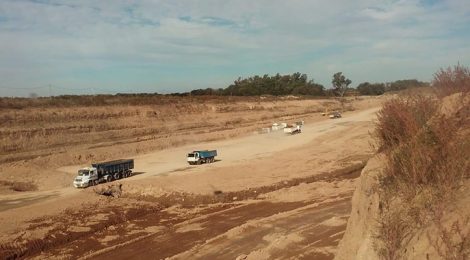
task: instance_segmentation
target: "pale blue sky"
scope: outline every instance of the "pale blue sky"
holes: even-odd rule
[[[436,69],[458,63],[468,66],[470,62],[470,6],[469,0],[425,1],[411,0],[407,1],[339,0],[320,1],[310,0],[172,0],[168,1],[80,0],[0,0],[0,96],[26,96],[33,91],[41,95],[56,94],[111,93],[122,92],[157,92],[162,93],[186,91],[197,88],[226,87],[239,77],[268,74],[302,72],[325,86],[330,88],[332,75],[339,70],[353,81],[353,86],[365,81],[380,82],[412,78],[429,81]]]

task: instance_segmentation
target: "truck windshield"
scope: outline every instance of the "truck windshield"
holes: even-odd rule
[[[79,170],[78,172],[78,176],[88,176],[89,175],[89,171],[87,170]]]
[[[188,157],[195,157],[195,154],[194,153],[190,153],[189,152]]]

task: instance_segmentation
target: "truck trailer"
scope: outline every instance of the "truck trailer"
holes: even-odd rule
[[[194,151],[190,153],[188,153],[187,158],[188,163],[191,165],[198,165],[204,163],[211,163],[215,161],[215,156],[217,156],[217,150],[202,150],[198,151]]]
[[[77,175],[72,184],[77,188],[84,188],[96,185],[103,182],[108,182],[119,179],[129,177],[132,175],[132,170],[134,167],[134,159],[122,159],[118,160],[98,163],[93,163],[90,167],[86,167],[79,170]]]

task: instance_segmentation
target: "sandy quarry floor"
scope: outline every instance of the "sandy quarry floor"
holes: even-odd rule
[[[0,199],[0,258],[17,257],[73,259],[78,258],[115,259],[165,259],[260,259],[332,259],[337,245],[345,229],[350,210],[350,202],[356,178],[372,153],[369,133],[373,127],[373,120],[377,107],[360,111],[345,113],[343,118],[308,123],[301,134],[290,136],[277,132],[168,149],[135,157],[136,175],[113,184],[122,184],[122,197],[116,198],[97,195],[92,188],[80,190],[71,187],[33,192],[2,195]],[[188,166],[185,161],[185,154],[192,149],[213,149],[219,152],[218,161],[210,165]],[[67,176],[74,173],[78,166],[70,166],[57,169]],[[95,189],[104,187],[109,184],[102,184]]]

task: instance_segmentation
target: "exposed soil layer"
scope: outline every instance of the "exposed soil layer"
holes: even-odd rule
[[[6,182],[0,189],[0,259],[75,259],[80,258],[105,259],[166,259],[332,259],[336,251],[336,247],[344,232],[350,209],[350,199],[361,170],[372,153],[369,132],[373,126],[377,100],[358,100],[357,111],[344,113],[341,119],[329,120],[315,111],[329,101],[308,100],[302,101],[262,102],[258,104],[218,104],[205,115],[200,115],[193,109],[204,105],[178,106],[178,109],[192,111],[186,118],[179,118],[174,114],[157,113],[167,127],[175,126],[175,132],[167,131],[157,139],[138,130],[134,141],[132,126],[121,130],[110,120],[102,130],[91,128],[90,138],[103,141],[79,144],[68,143],[63,146],[50,146],[17,153],[41,153],[41,157],[23,161],[11,161],[0,163],[0,179]],[[97,160],[113,158],[127,156],[134,158],[136,168],[133,177],[85,189],[75,189],[70,185],[77,169]],[[88,116],[105,119],[109,113],[119,120],[129,120],[130,124],[151,123],[155,114],[138,112],[135,107],[119,109],[115,111],[99,108]],[[261,134],[251,132],[275,119],[289,121],[307,119],[301,134],[287,135],[280,131]],[[215,163],[189,166],[185,160],[186,153],[199,149],[217,149],[219,154]],[[28,115],[21,112],[21,125],[3,133],[6,139],[17,131],[33,138],[43,135],[53,137],[52,133],[33,130],[34,135],[25,133],[34,125],[25,120]],[[82,109],[70,109],[58,114],[58,125],[69,116],[81,118]],[[16,191],[12,187],[29,179],[34,179],[32,190]],[[53,112],[48,108],[35,119],[46,123]],[[114,197],[105,192],[109,185],[119,187],[119,194]],[[69,133],[57,127],[59,140]],[[172,120],[188,120],[184,124],[176,126]],[[71,134],[81,136],[84,132],[76,128]],[[207,124],[198,124],[208,116]]]
[[[74,164],[88,164],[93,162],[132,156],[194,143],[232,139],[237,137],[250,135],[264,127],[269,127],[275,122],[292,122],[303,120],[310,122],[321,120],[321,112],[336,110],[340,108],[340,103],[335,99],[319,100],[291,100],[279,98],[268,99],[246,100],[225,98],[212,100],[183,99],[152,105],[136,105],[128,106],[106,105],[91,108],[87,106],[57,107],[34,107],[21,109],[0,109],[0,181],[29,183],[40,190],[68,187],[72,176],[56,169],[62,166]],[[378,105],[379,100],[367,96],[348,100],[346,104],[347,110],[358,110]],[[0,182],[0,194],[2,194],[2,186]]]
[[[320,225],[311,225],[312,221],[320,223],[333,217],[345,219],[350,209],[351,190],[319,199],[293,202],[274,202],[262,196],[272,192],[284,192],[285,189],[317,182],[336,183],[357,178],[363,164],[326,174],[287,181],[257,188],[255,194],[253,189],[224,194],[200,195],[175,193],[167,196],[155,198],[104,198],[101,203],[88,205],[76,210],[68,210],[52,218],[48,217],[38,218],[31,221],[24,233],[44,229],[49,229],[43,238],[30,240],[20,235],[12,242],[0,245],[1,250],[0,255],[1,259],[14,259],[28,257],[49,257],[61,255],[69,258],[86,257],[105,259],[151,258],[155,256],[162,258],[175,256],[202,245],[213,239],[227,244],[226,233],[254,221],[262,223],[260,227],[243,234],[244,239],[236,238],[240,250],[233,249],[215,253],[207,253],[206,258],[234,258],[250,250],[255,250],[263,245],[263,236],[270,234],[274,229],[291,230],[301,230],[304,237],[301,244],[296,244],[297,251],[288,251],[292,256],[300,254],[303,247],[313,243],[322,247],[334,247],[338,241],[338,233],[344,231],[346,222],[332,228]],[[304,257],[320,257],[331,260],[333,254],[324,252],[311,252]],[[262,222],[279,214],[285,214],[289,216],[269,222],[271,226],[267,229]],[[277,258],[290,257],[280,250],[274,252]],[[197,227],[193,229],[181,230],[182,224]]]

